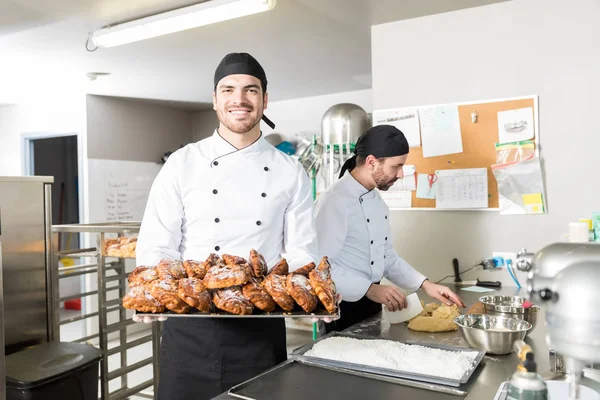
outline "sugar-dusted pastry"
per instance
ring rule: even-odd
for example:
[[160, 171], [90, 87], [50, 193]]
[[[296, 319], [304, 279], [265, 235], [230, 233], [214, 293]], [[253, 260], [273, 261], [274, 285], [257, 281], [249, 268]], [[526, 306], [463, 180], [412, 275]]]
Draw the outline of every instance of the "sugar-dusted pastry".
[[239, 287], [218, 290], [213, 293], [213, 302], [216, 307], [227, 312], [238, 315], [250, 315], [253, 311], [253, 305], [243, 294]]
[[250, 300], [255, 307], [266, 312], [271, 312], [276, 308], [276, 304], [272, 298], [268, 293], [261, 283], [256, 278], [252, 278], [249, 282], [242, 287], [242, 292], [245, 297]]
[[151, 282], [150, 294], [169, 310], [180, 314], [190, 312], [190, 307], [178, 296], [178, 281], [170, 279]]
[[309, 272], [309, 280], [311, 285], [314, 289], [319, 299], [329, 313], [335, 313], [337, 310], [337, 296], [336, 287], [331, 277], [331, 267], [326, 256], [322, 258], [322, 259], [318, 267]]
[[156, 268], [160, 279], [163, 280], [171, 279], [178, 280], [186, 277], [186, 272], [181, 262], [177, 260], [171, 260], [163, 259]]
[[244, 258], [227, 254], [224, 254], [222, 257], [226, 265], [231, 265], [244, 264], [248, 262], [244, 259]]
[[128, 279], [129, 286], [131, 287], [144, 285], [158, 279], [158, 273], [155, 267], [147, 266], [138, 266], [129, 274]]
[[206, 274], [207, 270], [204, 264], [194, 260], [186, 260], [182, 263], [188, 277], [193, 278], [203, 279]]
[[153, 297], [148, 289], [141, 285], [131, 287], [128, 293], [123, 297], [122, 302], [123, 308], [132, 309], [142, 313], [161, 313], [165, 311], [165, 307], [154, 297]]
[[218, 255], [214, 253], [211, 253], [203, 263], [202, 263], [206, 271], [207, 271], [212, 267], [219, 264], [224, 264], [224, 262], [222, 258]]
[[309, 272], [313, 270], [316, 266], [315, 263], [312, 262], [292, 272], [294, 274], [305, 275], [303, 276], [307, 277], [309, 276]]
[[287, 262], [285, 258], [283, 258], [267, 273], [270, 274], [283, 275], [287, 275], [289, 271], [289, 267]]
[[204, 285], [209, 289], [215, 289], [228, 288], [234, 286], [240, 286], [248, 282], [251, 278], [250, 267], [246, 264], [236, 264], [232, 265], [216, 265], [208, 270], [203, 280]]
[[211, 298], [210, 294], [205, 287], [200, 279], [196, 278], [184, 278], [178, 281], [178, 297], [191, 307], [195, 308], [204, 313], [209, 313], [211, 306]]
[[257, 250], [252, 249], [249, 258], [250, 262], [249, 263], [252, 268], [253, 274], [256, 277], [262, 277], [267, 274], [268, 267], [266, 262], [263, 256], [256, 251]]
[[287, 292], [304, 311], [308, 313], [312, 312], [316, 308], [318, 300], [315, 292], [306, 276], [299, 274], [292, 273], [287, 276], [286, 283], [286, 288]]
[[136, 254], [137, 237], [131, 237], [130, 239], [129, 237], [127, 242], [121, 245], [120, 249], [123, 255], [123, 257], [134, 258]]
[[292, 311], [294, 308], [294, 301], [292, 297], [287, 293], [286, 288], [286, 275], [280, 275], [272, 273], [267, 276], [263, 282], [263, 285], [268, 293], [273, 299], [283, 310], [288, 311]]

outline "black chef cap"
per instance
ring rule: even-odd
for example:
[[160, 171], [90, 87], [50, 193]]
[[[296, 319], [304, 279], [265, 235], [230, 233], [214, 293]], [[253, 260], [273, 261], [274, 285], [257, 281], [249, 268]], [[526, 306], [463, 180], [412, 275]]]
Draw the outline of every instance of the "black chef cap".
[[391, 125], [378, 125], [369, 129], [360, 136], [356, 144], [355, 154], [346, 161], [342, 167], [339, 177], [341, 178], [346, 171], [350, 171], [356, 167], [356, 159], [358, 155], [365, 159], [369, 155], [379, 158], [391, 157], [404, 155], [409, 153], [409, 144], [404, 134], [398, 129]]
[[[215, 71], [214, 78], [214, 86], [215, 90], [220, 80], [229, 75], [240, 74], [250, 75], [255, 77], [260, 80], [263, 92], [266, 92], [267, 86], [267, 80], [265, 71], [254, 57], [247, 53], [229, 53], [221, 61]], [[275, 124], [263, 114], [262, 120], [273, 129], [275, 128]]]

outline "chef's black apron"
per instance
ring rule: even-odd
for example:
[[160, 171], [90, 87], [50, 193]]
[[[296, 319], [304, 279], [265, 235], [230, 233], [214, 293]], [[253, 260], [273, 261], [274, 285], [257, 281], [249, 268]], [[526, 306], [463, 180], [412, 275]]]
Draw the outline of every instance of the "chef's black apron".
[[328, 324], [325, 324], [325, 328], [327, 333], [334, 331], [342, 331], [353, 325], [362, 321], [376, 314], [382, 310], [382, 304], [374, 302], [367, 298], [367, 296], [363, 296], [364, 297], [355, 302], [347, 302], [342, 300], [340, 304], [340, 312], [341, 314], [339, 319]]
[[162, 335], [158, 400], [200, 400], [213, 398], [235, 385], [251, 378], [280, 363], [287, 359], [285, 324], [283, 319], [227, 318], [169, 318], [164, 324]]

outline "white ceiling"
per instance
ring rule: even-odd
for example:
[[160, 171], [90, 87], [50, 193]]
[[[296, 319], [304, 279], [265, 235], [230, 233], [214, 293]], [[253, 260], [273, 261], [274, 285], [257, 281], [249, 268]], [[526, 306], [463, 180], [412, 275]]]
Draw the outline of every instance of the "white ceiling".
[[[272, 11], [118, 47], [87, 52], [85, 44], [88, 33], [108, 24], [113, 24], [199, 2], [195, 0], [0, 0], [0, 74], [13, 80], [24, 74], [50, 80], [84, 79], [87, 72], [110, 72], [109, 76], [103, 76], [87, 85], [89, 93], [136, 98], [158, 99], [197, 103], [210, 102], [214, 69], [225, 53], [244, 51], [253, 54], [265, 68], [269, 82], [270, 101], [274, 101], [339, 92], [371, 88], [370, 26], [377, 24], [505, 1], [501, 0], [277, 0], [277, 6]], [[402, 42], [412, 38], [398, 38], [398, 50], [401, 51]]]

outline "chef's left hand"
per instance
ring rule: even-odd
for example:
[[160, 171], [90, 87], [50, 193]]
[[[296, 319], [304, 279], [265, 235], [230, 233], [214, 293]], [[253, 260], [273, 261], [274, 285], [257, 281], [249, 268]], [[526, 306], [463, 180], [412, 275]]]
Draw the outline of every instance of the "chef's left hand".
[[427, 295], [438, 300], [444, 304], [450, 306], [453, 304], [464, 308], [465, 306], [464, 302], [460, 298], [460, 297], [451, 290], [445, 286], [430, 282], [429, 280], [425, 280], [422, 285], [421, 288]]
[[338, 292], [337, 297], [337, 310], [338, 308], [337, 316], [332, 318], [331, 317], [317, 318], [311, 318], [312, 323], [316, 323], [320, 320], [322, 320], [326, 323], [330, 323], [335, 320], [339, 319], [341, 314], [340, 309], [340, 304], [342, 300], [342, 296]]

